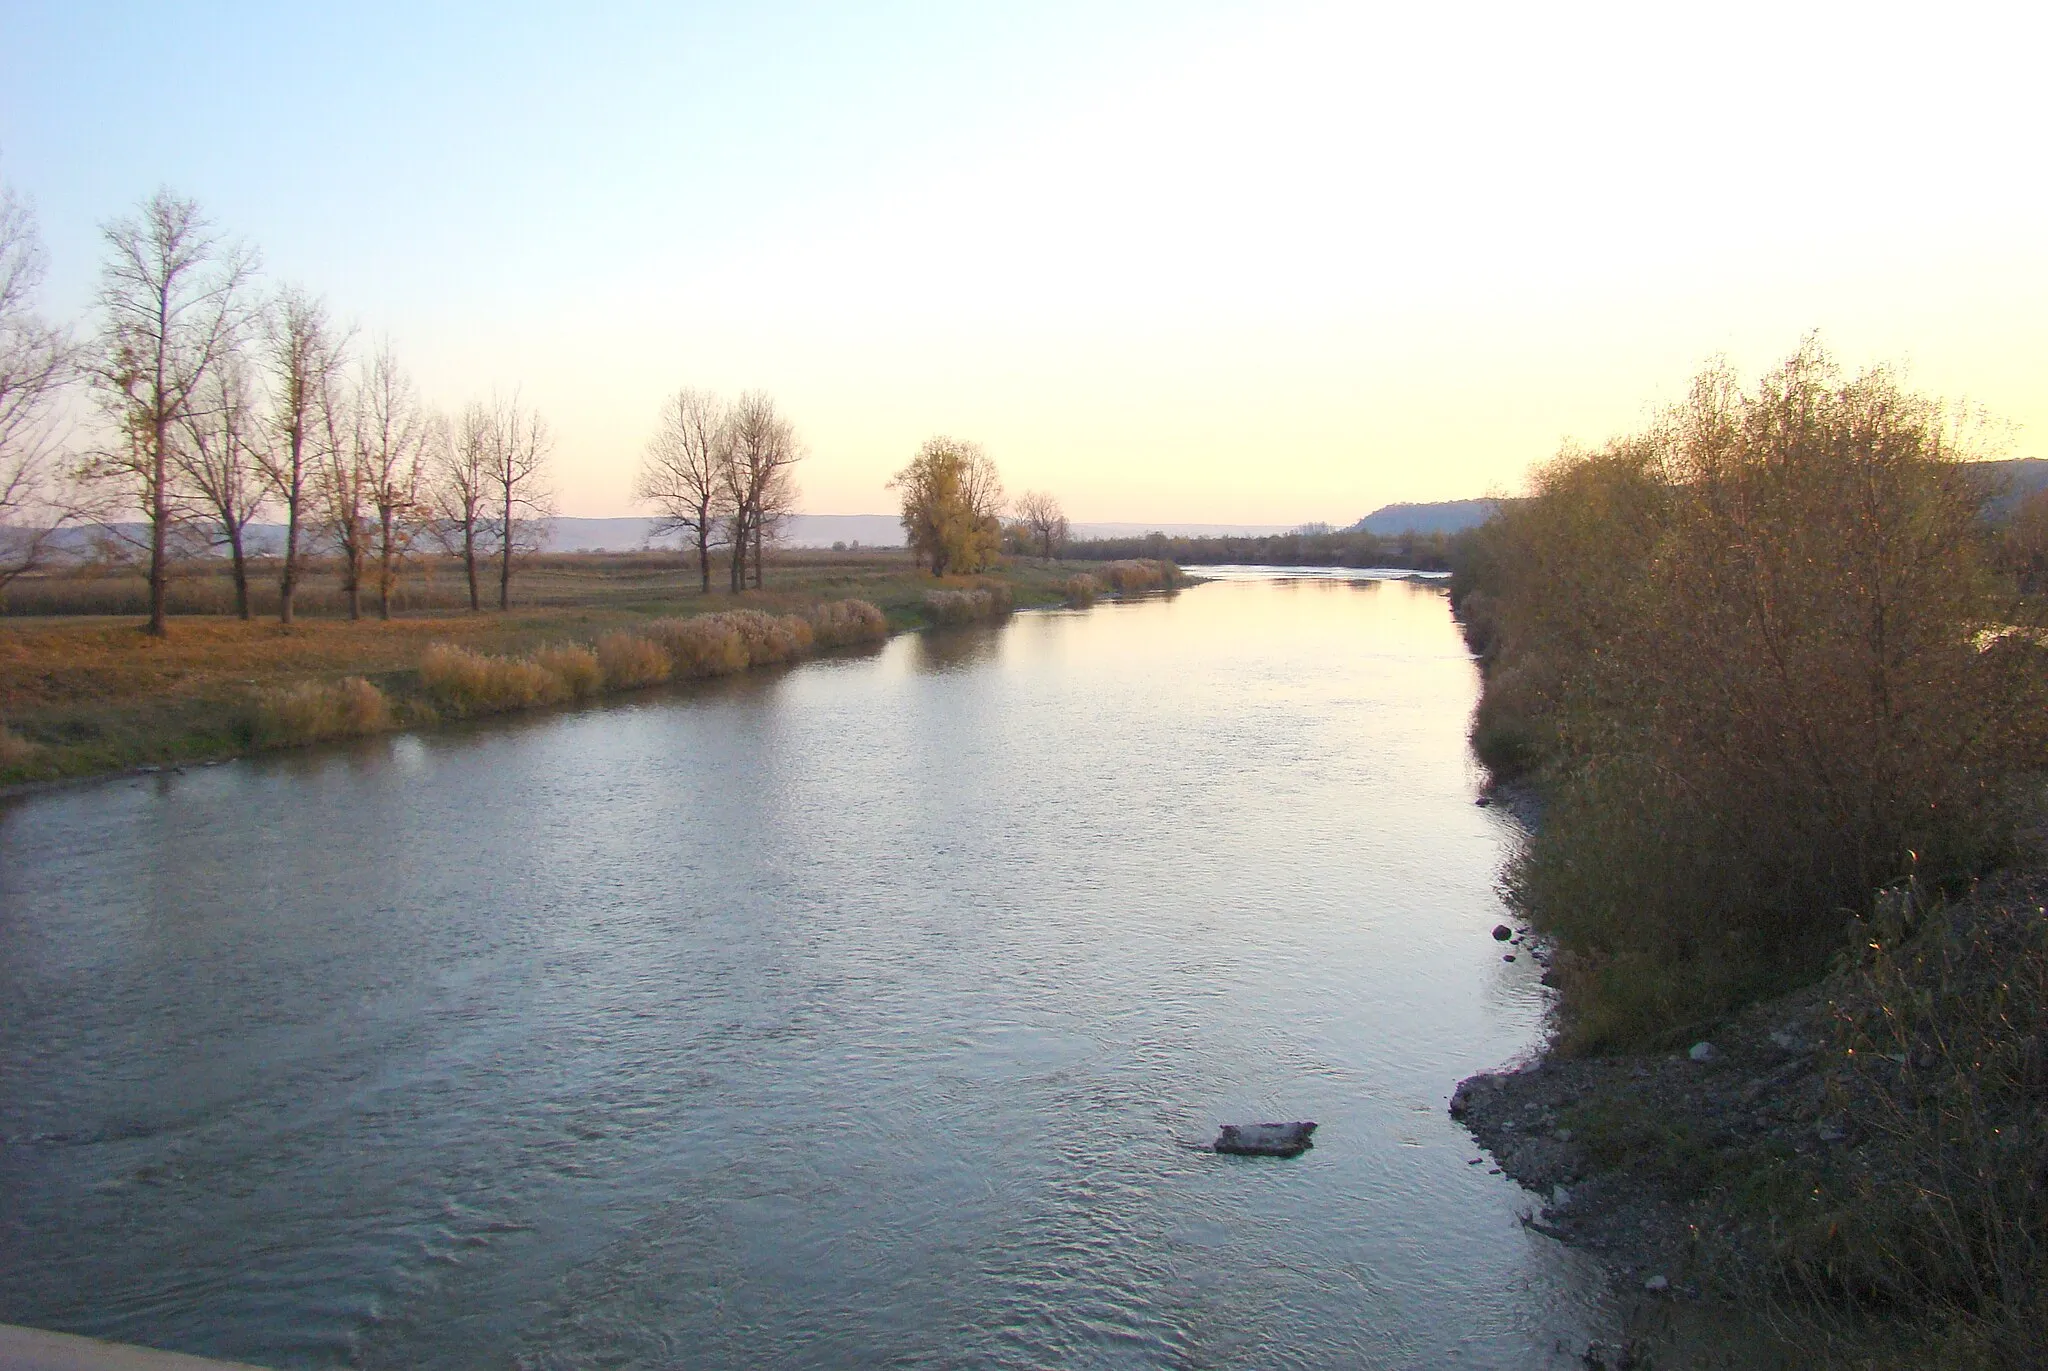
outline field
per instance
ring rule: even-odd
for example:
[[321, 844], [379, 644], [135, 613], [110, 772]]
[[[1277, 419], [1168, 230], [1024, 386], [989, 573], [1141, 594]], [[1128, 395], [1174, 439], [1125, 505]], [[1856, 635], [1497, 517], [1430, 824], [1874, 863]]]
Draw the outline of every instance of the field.
[[1060, 603], [1080, 564], [1012, 560], [990, 575], [939, 580], [918, 572], [904, 550], [786, 551], [768, 560], [762, 590], [728, 594], [715, 567], [712, 592], [700, 594], [694, 566], [665, 553], [549, 555], [524, 562], [515, 578], [511, 611], [486, 610], [470, 613], [459, 563], [439, 559], [410, 567], [390, 621], [343, 619], [341, 594], [331, 569], [318, 566], [300, 589], [298, 622], [288, 628], [275, 622], [275, 567], [256, 564], [256, 619], [246, 624], [225, 613], [233, 594], [225, 567], [210, 558], [186, 564], [174, 584], [170, 634], [154, 641], [141, 631], [147, 590], [140, 576], [126, 569], [86, 568], [15, 583], [0, 629], [0, 783], [17, 783], [226, 756], [258, 746], [260, 702], [309, 682], [329, 685], [360, 676], [393, 699], [397, 723], [428, 723], [434, 716], [420, 689], [418, 668], [430, 645], [445, 644], [492, 656], [523, 656], [557, 645], [585, 644], [667, 618], [740, 608], [786, 615], [852, 597], [881, 608], [892, 629], [922, 628], [934, 622], [929, 593], [1004, 586], [1017, 606]]

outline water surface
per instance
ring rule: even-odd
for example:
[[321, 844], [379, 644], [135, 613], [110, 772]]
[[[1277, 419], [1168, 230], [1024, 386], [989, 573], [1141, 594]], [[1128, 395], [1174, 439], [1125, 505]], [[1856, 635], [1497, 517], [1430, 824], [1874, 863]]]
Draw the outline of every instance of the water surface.
[[[0, 812], [0, 1319], [284, 1366], [1567, 1366], [1607, 1317], [1594, 1268], [1516, 1223], [1529, 1198], [1486, 1168], [1443, 1106], [1458, 1077], [1527, 1052], [1539, 1032], [1541, 989], [1490, 940], [1505, 820], [1479, 807], [1464, 733], [1478, 681], [1435, 586], [1250, 573], [1165, 599], [1019, 617], [1005, 627], [896, 639], [878, 654], [589, 710], [45, 794]], [[1222, 1120], [1317, 1119], [1317, 1147], [1294, 1162], [1224, 1158], [1188, 1149]]]

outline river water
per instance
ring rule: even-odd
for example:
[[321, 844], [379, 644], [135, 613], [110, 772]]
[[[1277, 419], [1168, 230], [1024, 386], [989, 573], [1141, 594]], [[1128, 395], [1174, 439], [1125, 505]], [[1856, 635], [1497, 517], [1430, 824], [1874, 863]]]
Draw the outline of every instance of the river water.
[[[43, 793], [0, 811], [0, 1319], [281, 1366], [1561, 1367], [1612, 1319], [1595, 1267], [1516, 1222], [1530, 1199], [1487, 1167], [1444, 1108], [1458, 1078], [1528, 1052], [1540, 1032], [1542, 989], [1489, 938], [1508, 820], [1473, 803], [1479, 776], [1463, 741], [1478, 682], [1438, 587], [1396, 580], [1241, 574], [1164, 599], [1020, 616], [1004, 627], [897, 638], [877, 653], [591, 709]], [[1314, 1150], [1291, 1162], [1192, 1151], [1223, 1122], [1300, 1118], [1320, 1122]]]

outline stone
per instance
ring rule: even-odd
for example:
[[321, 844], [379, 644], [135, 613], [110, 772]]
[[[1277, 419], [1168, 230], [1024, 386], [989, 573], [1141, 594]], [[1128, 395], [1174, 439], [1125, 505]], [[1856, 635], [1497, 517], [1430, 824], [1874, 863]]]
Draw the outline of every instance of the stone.
[[1668, 1278], [1661, 1274], [1651, 1276], [1645, 1281], [1644, 1286], [1645, 1290], [1654, 1293], [1663, 1293], [1669, 1290], [1670, 1284]]
[[1497, 924], [1492, 931], [1492, 937], [1497, 941], [1505, 942], [1514, 936], [1511, 928], [1504, 924]]
[[1511, 963], [1516, 961], [1516, 955], [1512, 953], [1503, 955], [1502, 960], [1505, 962]]
[[1219, 1154], [1288, 1157], [1298, 1156], [1313, 1145], [1311, 1138], [1317, 1127], [1315, 1122], [1289, 1122], [1285, 1123], [1223, 1124], [1213, 1148]]
[[1697, 1063], [1705, 1063], [1713, 1061], [1719, 1055], [1717, 1050], [1712, 1043], [1704, 1040], [1693, 1045], [1688, 1053], [1690, 1060]]

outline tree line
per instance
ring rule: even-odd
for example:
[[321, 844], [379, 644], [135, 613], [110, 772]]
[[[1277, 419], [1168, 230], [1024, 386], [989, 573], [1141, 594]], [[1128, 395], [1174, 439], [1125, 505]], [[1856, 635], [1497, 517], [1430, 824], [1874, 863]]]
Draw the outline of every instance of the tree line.
[[[553, 444], [544, 418], [514, 396], [470, 403], [453, 421], [426, 405], [387, 340], [363, 348], [322, 299], [297, 284], [262, 285], [257, 251], [223, 235], [194, 202], [163, 189], [102, 227], [103, 258], [93, 316], [82, 338], [41, 318], [33, 306], [46, 264], [32, 214], [12, 189], [0, 187], [0, 587], [48, 562], [68, 534], [88, 528], [101, 548], [147, 565], [150, 634], [164, 634], [172, 560], [195, 548], [226, 551], [240, 617], [251, 618], [249, 528], [265, 513], [282, 519], [283, 545], [277, 564], [280, 622], [289, 623], [310, 556], [332, 556], [351, 618], [361, 618], [366, 597], [386, 619], [405, 565], [424, 543], [462, 559], [472, 611], [481, 608], [484, 570], [495, 563], [498, 607], [509, 608], [516, 557], [536, 548], [552, 502], [545, 466]], [[64, 422], [63, 400], [77, 386], [88, 394], [94, 419], [81, 441]], [[139, 535], [123, 525], [139, 515]]]

